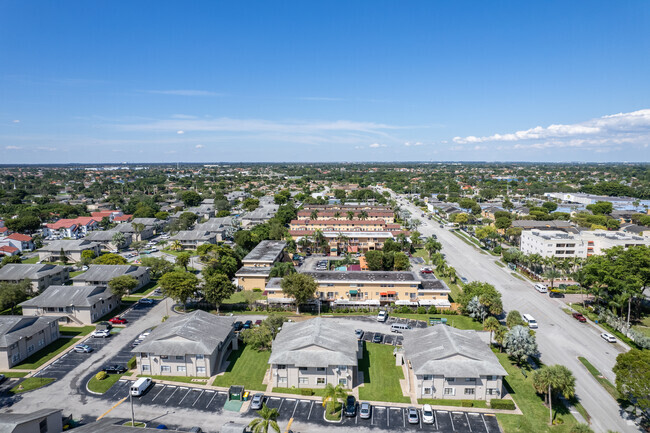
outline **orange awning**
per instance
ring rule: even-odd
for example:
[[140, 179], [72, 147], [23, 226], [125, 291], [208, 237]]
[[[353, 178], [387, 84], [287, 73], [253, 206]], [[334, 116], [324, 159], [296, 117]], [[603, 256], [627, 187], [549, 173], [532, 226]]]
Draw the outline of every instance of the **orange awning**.
[[383, 296], [387, 296], [387, 293], [385, 292], [380, 292], [380, 295]]
[[396, 295], [396, 292], [394, 291], [388, 291], [387, 294], [390, 295]]

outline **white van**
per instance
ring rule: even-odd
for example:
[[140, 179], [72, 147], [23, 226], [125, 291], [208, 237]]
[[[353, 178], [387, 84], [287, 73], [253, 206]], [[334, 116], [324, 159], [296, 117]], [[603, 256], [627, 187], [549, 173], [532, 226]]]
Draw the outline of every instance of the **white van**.
[[524, 314], [523, 313], [522, 318], [529, 328], [534, 329], [538, 328], [538, 325], [535, 319], [529, 314]]
[[538, 283], [534, 285], [534, 287], [538, 292], [543, 293], [547, 293], [547, 289], [546, 285]]
[[152, 383], [152, 379], [149, 377], [144, 377], [139, 379], [131, 385], [130, 391], [131, 395], [136, 396], [140, 396], [150, 387]]
[[405, 330], [408, 330], [412, 328], [408, 325], [403, 323], [393, 323], [391, 326], [391, 332], [400, 333], [401, 333]]
[[380, 322], [386, 322], [388, 315], [386, 311], [382, 310], [378, 313], [377, 317], [377, 321]]

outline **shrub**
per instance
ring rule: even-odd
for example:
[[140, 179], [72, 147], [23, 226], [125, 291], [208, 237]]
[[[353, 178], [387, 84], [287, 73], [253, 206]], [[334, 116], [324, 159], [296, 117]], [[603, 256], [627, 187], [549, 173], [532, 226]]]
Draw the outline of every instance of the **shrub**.
[[137, 364], [136, 363], [136, 357], [134, 356], [128, 361], [127, 366], [128, 370], [135, 369]]
[[500, 245], [498, 245], [493, 249], [494, 253], [499, 254], [501, 254], [503, 249], [502, 248]]
[[314, 391], [311, 389], [301, 389], [300, 392], [301, 395], [306, 396], [310, 396], [314, 395]]
[[593, 430], [586, 424], [576, 424], [570, 431], [570, 433], [593, 433]]
[[253, 290], [251, 291], [256, 292], [262, 292], [262, 289], [258, 288], [253, 288]]
[[508, 399], [494, 399], [490, 400], [490, 407], [493, 409], [515, 410], [515, 405], [513, 401]]
[[95, 379], [100, 381], [105, 379], [109, 376], [108, 375], [105, 371], [100, 371], [95, 375]]
[[461, 400], [461, 407], [473, 407], [474, 403], [472, 400]]
[[435, 306], [431, 306], [428, 311], [428, 314], [433, 315], [437, 314], [438, 312]]
[[422, 306], [419, 306], [417, 309], [417, 313], [420, 314], [427, 314], [427, 310], [426, 307]]

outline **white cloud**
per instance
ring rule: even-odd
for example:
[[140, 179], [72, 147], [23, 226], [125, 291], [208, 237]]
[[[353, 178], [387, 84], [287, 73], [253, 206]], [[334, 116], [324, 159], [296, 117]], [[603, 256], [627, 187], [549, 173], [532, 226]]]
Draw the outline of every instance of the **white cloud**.
[[178, 130], [176, 133], [180, 135], [186, 133], [182, 130]]
[[9, 145], [4, 147], [6, 148], [4, 149], [9, 150], [19, 150], [23, 148], [19, 146]]
[[641, 146], [650, 140], [650, 108], [631, 112], [608, 115], [574, 124], [552, 124], [546, 127], [539, 126], [525, 130], [508, 133], [476, 137], [478, 136], [454, 137], [453, 141], [458, 144], [503, 143], [512, 143], [512, 148], [517, 149], [577, 148], [589, 149], [593, 150], [622, 145], [636, 145]]
[[205, 147], [205, 146], [201, 144], [197, 144], [195, 147], [196, 149], [200, 149]]
[[53, 147], [46, 147], [40, 146], [36, 148], [38, 149], [37, 150], [45, 151], [49, 151], [54, 152], [52, 151], [57, 151], [57, 148]]
[[386, 144], [374, 143], [369, 145], [370, 148], [374, 148], [387, 147], [387, 145]]
[[404, 146], [408, 147], [413, 146], [421, 146], [425, 144], [421, 142], [406, 142], [405, 141]]
[[20, 123], [20, 120], [16, 119], [16, 120], [11, 121], [14, 123]]
[[146, 93], [166, 95], [179, 96], [223, 96], [222, 94], [210, 91], [202, 90], [197, 90], [181, 89], [179, 90], [149, 90], [145, 91]]

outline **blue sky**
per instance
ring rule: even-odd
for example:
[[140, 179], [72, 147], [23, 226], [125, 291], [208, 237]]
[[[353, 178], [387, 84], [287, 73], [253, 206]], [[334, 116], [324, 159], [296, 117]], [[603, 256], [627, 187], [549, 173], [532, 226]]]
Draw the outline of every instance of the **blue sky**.
[[235, 161], [420, 161], [443, 160], [530, 161], [649, 161], [650, 155], [650, 1], [541, 1], [537, 2], [429, 1], [222, 2], [218, 1], [43, 1], [3, 0], [0, 11], [0, 163]]

